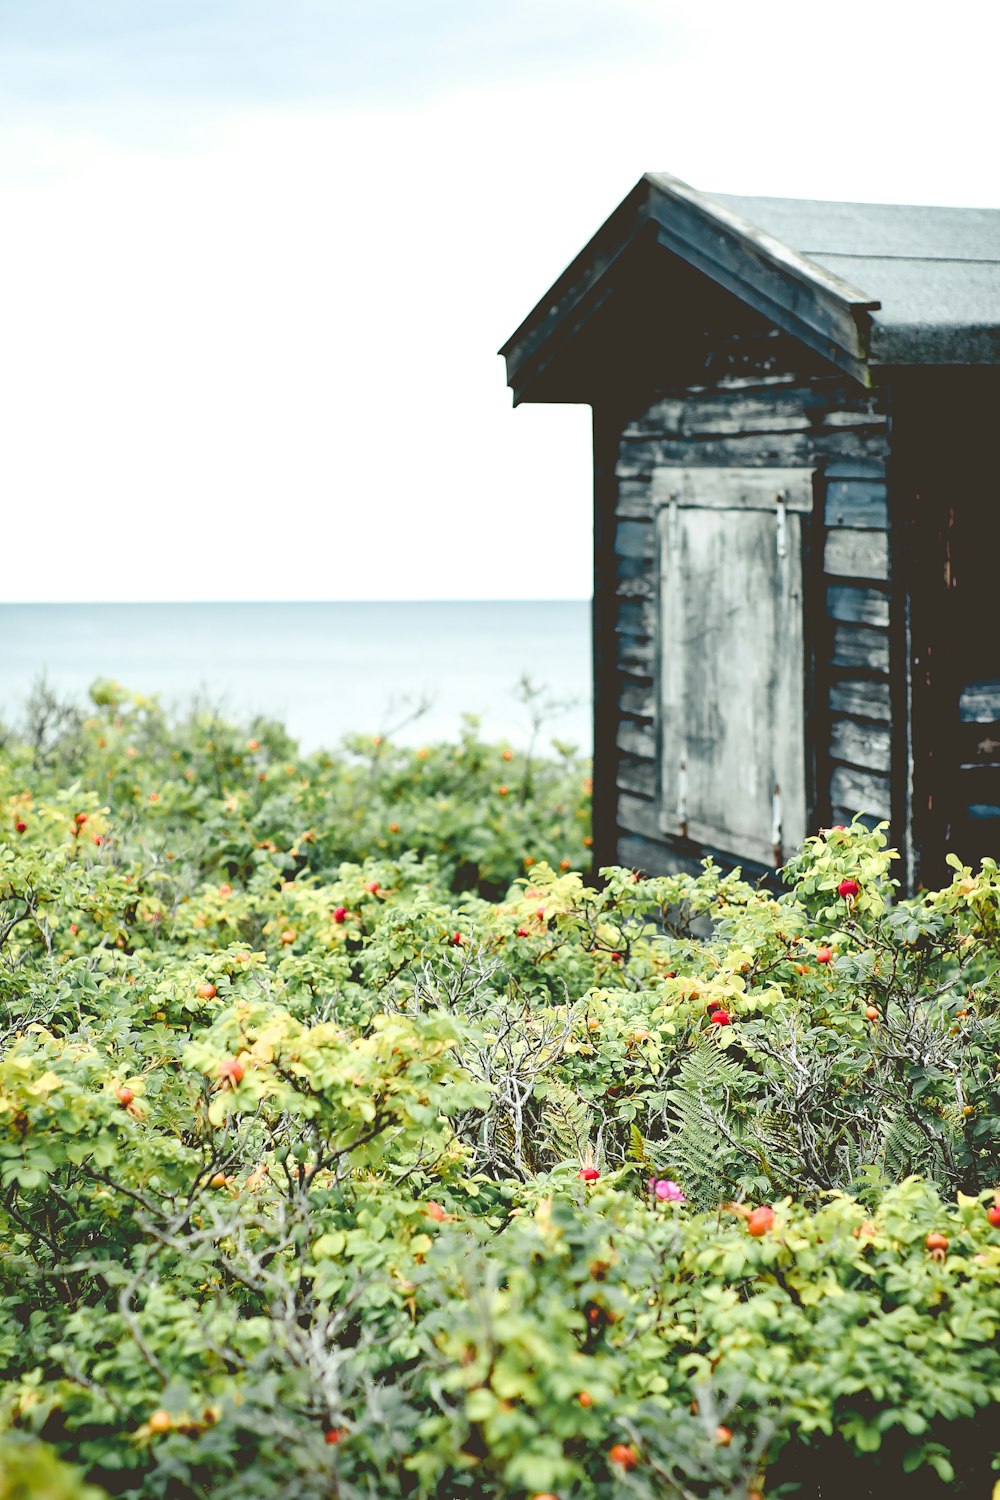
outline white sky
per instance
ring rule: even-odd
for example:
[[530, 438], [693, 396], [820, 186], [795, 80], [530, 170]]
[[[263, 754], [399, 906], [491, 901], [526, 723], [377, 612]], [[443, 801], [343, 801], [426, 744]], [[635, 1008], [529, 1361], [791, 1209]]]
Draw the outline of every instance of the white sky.
[[[513, 412], [496, 350], [645, 169], [665, 169], [706, 190], [852, 199], [999, 206], [995, 72], [1000, 32], [998, 0], [949, 5], [760, 3], [611, 0], [588, 8], [641, 19], [646, 29], [628, 55], [584, 51], [547, 75], [530, 65], [530, 22], [523, 36], [524, 67], [506, 63], [502, 76], [471, 80], [461, 52], [422, 89], [262, 94], [199, 82], [198, 90], [118, 91], [102, 100], [68, 89], [66, 100], [25, 96], [0, 110], [0, 221], [4, 225], [0, 293], [0, 486], [7, 518], [3, 594], [8, 600], [150, 599], [569, 598], [590, 593], [590, 409], [524, 406]], [[573, 8], [560, 0], [536, 0], [536, 15], [572, 26]], [[369, 60], [377, 76], [380, 43], [372, 36]]]

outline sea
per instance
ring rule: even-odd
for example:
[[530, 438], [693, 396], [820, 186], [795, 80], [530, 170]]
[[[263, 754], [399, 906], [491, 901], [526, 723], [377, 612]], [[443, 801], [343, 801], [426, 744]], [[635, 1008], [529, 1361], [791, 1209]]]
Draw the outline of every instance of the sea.
[[18, 725], [33, 687], [43, 678], [58, 695], [85, 704], [92, 681], [111, 677], [132, 692], [158, 696], [165, 708], [182, 713], [196, 700], [207, 700], [241, 722], [258, 713], [281, 720], [305, 752], [336, 745], [345, 734], [379, 733], [413, 746], [456, 737], [466, 715], [476, 715], [483, 737], [527, 744], [537, 720], [540, 746], [555, 739], [589, 756], [592, 743], [590, 601], [325, 602], [0, 604], [0, 721]]

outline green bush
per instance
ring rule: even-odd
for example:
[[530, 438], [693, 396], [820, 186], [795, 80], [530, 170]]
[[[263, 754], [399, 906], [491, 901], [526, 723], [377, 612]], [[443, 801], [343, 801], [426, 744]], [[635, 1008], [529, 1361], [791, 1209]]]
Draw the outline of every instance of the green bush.
[[605, 871], [598, 887], [565, 867], [587, 848], [587, 771], [566, 752], [544, 762], [476, 739], [416, 752], [370, 742], [303, 759], [277, 725], [237, 728], [204, 713], [171, 723], [154, 705], [101, 684], [91, 718], [49, 714], [47, 732], [8, 742], [0, 776], [7, 826], [0, 870], [0, 1496], [89, 1497], [74, 1478], [132, 1500], [403, 1496], [558, 1497], [811, 1495], [837, 1481], [883, 1491], [906, 1474], [907, 1494], [987, 1494], [997, 1445], [982, 1417], [1000, 1397], [1000, 1278], [997, 983], [1000, 874], [992, 861], [913, 901], [894, 901], [885, 835], [857, 825], [807, 841], [778, 896], [708, 866], [697, 879]]

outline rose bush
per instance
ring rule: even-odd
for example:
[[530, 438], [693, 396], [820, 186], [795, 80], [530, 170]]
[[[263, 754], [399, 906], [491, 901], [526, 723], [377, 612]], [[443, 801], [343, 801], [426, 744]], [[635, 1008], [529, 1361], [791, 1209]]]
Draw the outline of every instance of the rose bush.
[[1000, 1231], [990, 1219], [1000, 1180], [997, 981], [1000, 874], [992, 861], [913, 901], [896, 901], [885, 834], [857, 825], [806, 841], [778, 894], [708, 866], [697, 879], [608, 870], [596, 887], [571, 868], [587, 837], [587, 770], [566, 754], [530, 765], [531, 794], [523, 797], [516, 753], [475, 739], [418, 752], [357, 741], [334, 754], [302, 758], [278, 726], [195, 715], [178, 723], [105, 683], [90, 718], [63, 716], [59, 734], [7, 742], [0, 781], [0, 1261], [0, 1496], [240, 1497], [790, 1495], [848, 1483], [882, 1493], [906, 1475], [907, 1494], [988, 1494], [997, 1445], [983, 1416], [1000, 1397]]

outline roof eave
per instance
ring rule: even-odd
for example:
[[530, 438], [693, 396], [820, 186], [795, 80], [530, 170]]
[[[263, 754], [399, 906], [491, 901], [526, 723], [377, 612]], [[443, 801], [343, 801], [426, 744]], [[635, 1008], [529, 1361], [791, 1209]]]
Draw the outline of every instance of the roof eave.
[[872, 330], [870, 359], [873, 367], [970, 366], [980, 367], [1000, 365], [1000, 327], [987, 325], [973, 327], [967, 324], [884, 323], [876, 317]]

